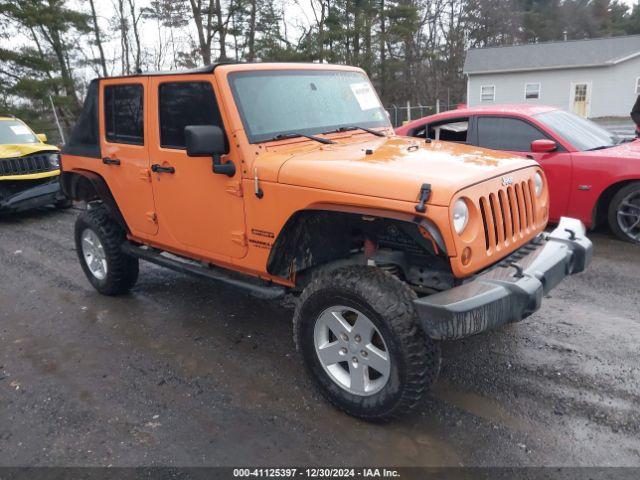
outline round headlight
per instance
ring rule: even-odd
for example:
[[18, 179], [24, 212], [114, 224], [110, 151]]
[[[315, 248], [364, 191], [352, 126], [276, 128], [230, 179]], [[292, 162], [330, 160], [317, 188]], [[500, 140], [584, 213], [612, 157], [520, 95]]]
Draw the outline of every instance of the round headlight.
[[541, 173], [537, 172], [534, 177], [535, 193], [537, 197], [541, 196], [543, 191], [544, 181]]
[[466, 201], [462, 199], [458, 199], [453, 206], [452, 217], [454, 228], [457, 234], [459, 235], [463, 233], [468, 224], [469, 218], [469, 210]]
[[60, 155], [57, 153], [53, 153], [48, 156], [48, 158], [51, 168], [59, 168], [60, 166]]

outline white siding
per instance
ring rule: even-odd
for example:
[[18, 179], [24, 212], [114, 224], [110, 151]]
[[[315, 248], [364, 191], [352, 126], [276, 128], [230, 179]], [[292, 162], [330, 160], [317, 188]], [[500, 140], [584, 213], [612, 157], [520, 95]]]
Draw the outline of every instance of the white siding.
[[[620, 64], [609, 67], [540, 71], [494, 74], [474, 74], [469, 76], [468, 87], [468, 106], [519, 103], [526, 103], [552, 105], [571, 111], [571, 83], [591, 83], [591, 92], [590, 117], [627, 117], [637, 97], [636, 87], [640, 73], [640, 56]], [[541, 83], [541, 95], [539, 100], [525, 100], [525, 87], [526, 83]], [[495, 102], [480, 102], [480, 94], [482, 85], [495, 85]]]

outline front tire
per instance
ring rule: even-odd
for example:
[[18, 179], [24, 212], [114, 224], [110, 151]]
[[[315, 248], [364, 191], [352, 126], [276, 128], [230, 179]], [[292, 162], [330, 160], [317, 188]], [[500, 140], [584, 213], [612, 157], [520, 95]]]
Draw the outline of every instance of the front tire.
[[612, 231], [619, 239], [634, 243], [640, 243], [640, 182], [633, 182], [620, 189], [613, 198], [609, 206], [608, 219], [609, 225]]
[[370, 421], [386, 421], [405, 414], [418, 404], [424, 394], [436, 380], [440, 366], [440, 345], [426, 336], [420, 327], [413, 305], [415, 293], [397, 278], [379, 269], [361, 266], [350, 266], [319, 274], [304, 290], [294, 316], [294, 336], [307, 368], [322, 394], [333, 404], [350, 415]]
[[121, 247], [126, 240], [126, 231], [116, 222], [112, 218], [102, 205], [95, 207], [91, 206], [78, 217], [75, 226], [75, 238], [76, 250], [83, 270], [89, 281], [98, 292], [107, 295], [118, 295], [126, 293], [134, 286], [138, 278], [139, 268], [138, 259], [127, 255], [122, 252]]

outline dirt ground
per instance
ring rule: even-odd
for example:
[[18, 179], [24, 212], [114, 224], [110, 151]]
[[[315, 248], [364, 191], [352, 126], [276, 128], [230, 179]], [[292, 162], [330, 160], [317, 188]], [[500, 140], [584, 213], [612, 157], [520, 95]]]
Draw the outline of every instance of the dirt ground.
[[540, 312], [520, 324], [444, 346], [443, 371], [438, 385], [411, 417], [388, 425], [371, 425], [346, 416], [325, 403], [313, 389], [294, 350], [290, 330], [291, 311], [286, 305], [255, 300], [235, 290], [142, 263], [140, 282], [130, 295], [119, 298], [103, 298], [88, 285], [77, 260], [72, 239], [75, 211], [42, 210], [0, 220], [0, 466], [69, 465], [321, 465], [484, 466], [561, 465], [640, 466], [640, 248], [614, 240], [606, 233], [594, 234], [595, 260], [587, 273], [568, 279], [547, 298]]

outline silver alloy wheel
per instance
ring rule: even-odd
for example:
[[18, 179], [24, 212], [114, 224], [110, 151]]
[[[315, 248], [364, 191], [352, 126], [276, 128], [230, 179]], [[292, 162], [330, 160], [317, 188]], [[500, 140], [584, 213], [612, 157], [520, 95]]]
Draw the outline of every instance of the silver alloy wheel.
[[618, 209], [617, 216], [618, 224], [622, 231], [633, 240], [640, 241], [640, 191], [636, 191], [631, 193], [623, 199]]
[[389, 351], [383, 338], [379, 331], [370, 319], [362, 313], [355, 309], [343, 306], [334, 306], [327, 309], [317, 318], [314, 329], [314, 343], [317, 355], [325, 371], [334, 382], [349, 393], [362, 396], [370, 396], [380, 391], [387, 383], [390, 377], [391, 365]]
[[86, 229], [82, 232], [81, 239], [82, 251], [84, 259], [90, 271], [95, 278], [99, 280], [103, 280], [106, 278], [108, 270], [106, 256], [103, 245], [96, 234], [90, 229]]

